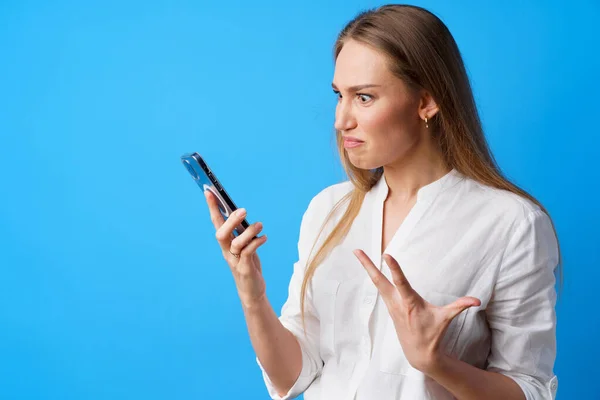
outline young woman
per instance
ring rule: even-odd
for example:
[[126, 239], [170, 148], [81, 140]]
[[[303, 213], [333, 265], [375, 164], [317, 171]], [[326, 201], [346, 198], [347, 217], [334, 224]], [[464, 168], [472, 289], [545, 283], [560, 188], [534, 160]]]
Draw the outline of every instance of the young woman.
[[554, 399], [558, 383], [553, 373], [556, 350], [555, 325], [555, 270], [561, 260], [552, 222], [541, 204], [502, 176], [486, 143], [468, 79], [457, 45], [445, 25], [429, 11], [413, 6], [389, 5], [357, 15], [341, 32], [334, 48], [335, 64], [333, 87], [338, 97], [335, 126], [340, 155], [350, 180], [326, 188], [312, 199], [301, 221], [298, 258], [289, 287], [289, 296], [278, 318], [266, 297], [257, 248], [267, 241], [265, 236], [251, 239], [263, 229], [257, 222], [237, 238], [231, 232], [246, 215], [242, 210], [224, 222], [213, 195], [206, 193], [217, 238], [234, 275], [250, 335], [271, 398], [290, 399], [304, 392], [306, 400], [439, 399], [481, 400]]

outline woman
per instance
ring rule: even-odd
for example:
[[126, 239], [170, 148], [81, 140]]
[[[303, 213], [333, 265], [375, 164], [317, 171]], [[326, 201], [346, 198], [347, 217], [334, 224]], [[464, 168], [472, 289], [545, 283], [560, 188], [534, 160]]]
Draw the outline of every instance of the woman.
[[256, 249], [267, 241], [265, 236], [251, 239], [263, 229], [259, 222], [235, 239], [231, 231], [246, 215], [240, 211], [224, 222], [212, 194], [206, 194], [218, 240], [235, 279], [253, 346], [272, 399], [288, 399], [304, 393], [306, 400], [370, 399], [554, 399], [558, 382], [552, 371], [556, 352], [555, 325], [555, 271], [560, 259], [556, 236], [548, 213], [534, 198], [503, 178], [487, 146], [460, 53], [446, 26], [430, 12], [414, 6], [388, 5], [360, 14], [343, 29], [335, 45], [334, 91], [338, 96], [335, 124], [339, 152], [350, 180], [326, 188], [312, 199], [302, 219], [298, 248], [300, 253], [289, 286], [289, 296], [278, 318], [265, 295], [265, 286]]

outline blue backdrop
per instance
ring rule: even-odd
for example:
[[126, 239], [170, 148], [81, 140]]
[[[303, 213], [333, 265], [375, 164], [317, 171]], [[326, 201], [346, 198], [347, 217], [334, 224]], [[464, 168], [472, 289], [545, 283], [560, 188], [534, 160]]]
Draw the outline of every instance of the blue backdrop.
[[[344, 179], [332, 140], [335, 97], [330, 88], [333, 71], [331, 48], [338, 32], [358, 11], [384, 3], [365, 1], [244, 2], [142, 1], [136, 2], [2, 1], [0, 7], [0, 399], [267, 399], [229, 269], [221, 257], [202, 194], [178, 160], [182, 152], [198, 151], [204, 156], [239, 205], [248, 209], [248, 220], [263, 222], [270, 241], [259, 251], [271, 301], [277, 313], [285, 299], [296, 248], [300, 219], [310, 199], [324, 187]], [[592, 1], [505, 3], [425, 1], [415, 3], [436, 12], [453, 32], [465, 59], [491, 147], [508, 176], [538, 197], [548, 208], [557, 225], [565, 260], [565, 285], [558, 307], [558, 351], [559, 399], [599, 399], [597, 386], [600, 328], [597, 300], [600, 264], [597, 152], [600, 142], [598, 129], [599, 7]]]

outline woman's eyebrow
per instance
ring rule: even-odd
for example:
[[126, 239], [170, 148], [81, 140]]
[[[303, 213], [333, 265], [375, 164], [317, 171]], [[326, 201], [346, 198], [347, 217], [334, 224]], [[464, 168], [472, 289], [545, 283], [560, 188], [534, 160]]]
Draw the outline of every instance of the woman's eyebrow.
[[[361, 85], [357, 85], [347, 88], [347, 90], [351, 92], [355, 92], [366, 88], [376, 87], [380, 87], [382, 85], [372, 84], [363, 84]], [[333, 83], [332, 84], [332, 88], [337, 91], [338, 90], [337, 86]]]

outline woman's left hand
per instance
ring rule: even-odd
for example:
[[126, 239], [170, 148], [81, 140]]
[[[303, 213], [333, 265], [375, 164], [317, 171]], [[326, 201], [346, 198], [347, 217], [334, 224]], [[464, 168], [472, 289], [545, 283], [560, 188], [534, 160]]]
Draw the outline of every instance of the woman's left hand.
[[408, 362], [415, 368], [428, 375], [433, 372], [440, 361], [446, 354], [440, 351], [440, 344], [446, 330], [452, 320], [463, 311], [472, 306], [479, 306], [481, 303], [479, 299], [472, 297], [463, 297], [450, 304], [441, 307], [430, 304], [419, 295], [410, 285], [396, 260], [388, 254], [383, 255], [390, 269], [393, 280], [393, 285], [363, 251], [358, 249], [353, 252], [365, 268], [381, 295], [393, 320], [397, 335]]

